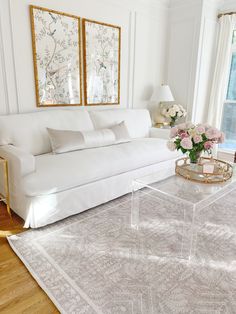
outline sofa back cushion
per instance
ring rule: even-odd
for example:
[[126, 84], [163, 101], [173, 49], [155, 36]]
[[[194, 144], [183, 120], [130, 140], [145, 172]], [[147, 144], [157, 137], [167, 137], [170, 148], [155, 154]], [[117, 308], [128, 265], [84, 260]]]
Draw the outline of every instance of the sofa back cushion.
[[47, 128], [51, 128], [67, 130], [82, 131], [94, 130], [93, 124], [87, 111], [83, 110], [55, 110], [44, 111], [29, 113], [12, 115], [0, 116], [0, 145], [6, 145], [11, 144], [19, 147], [35, 155], [51, 152], [51, 147], [49, 138]]
[[100, 129], [109, 128], [122, 122], [124, 120], [131, 138], [137, 138], [148, 137], [151, 125], [151, 120], [150, 115], [148, 110], [144, 109], [107, 109], [109, 110], [90, 111], [90, 115], [94, 125], [95, 129]]
[[130, 141], [130, 137], [126, 126], [124, 121], [110, 128], [87, 131], [58, 130], [47, 128], [50, 140], [53, 153], [58, 154], [72, 151], [98, 147], [108, 146], [122, 143]]

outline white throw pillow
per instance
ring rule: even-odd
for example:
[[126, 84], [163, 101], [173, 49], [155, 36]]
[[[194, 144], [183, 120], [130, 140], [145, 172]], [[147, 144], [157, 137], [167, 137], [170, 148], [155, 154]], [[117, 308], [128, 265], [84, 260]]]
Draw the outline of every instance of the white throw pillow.
[[117, 144], [130, 141], [130, 136], [124, 121], [110, 128], [98, 130], [88, 131], [77, 131], [63, 130], [59, 130], [48, 128], [47, 129], [49, 136], [52, 148], [53, 153], [58, 154], [78, 150], [89, 148], [99, 147]]

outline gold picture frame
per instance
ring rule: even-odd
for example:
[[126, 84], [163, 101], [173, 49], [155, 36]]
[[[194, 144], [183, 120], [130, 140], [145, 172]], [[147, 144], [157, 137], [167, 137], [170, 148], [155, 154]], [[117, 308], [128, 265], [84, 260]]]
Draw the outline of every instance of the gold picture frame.
[[30, 5], [31, 28], [34, 70], [35, 81], [36, 101], [37, 107], [66, 106], [78, 106], [82, 105], [82, 93], [81, 36], [80, 17], [73, 15], [37, 6]]
[[[82, 19], [83, 54], [84, 84], [84, 103], [86, 106], [93, 105], [116, 105], [120, 104], [120, 81], [121, 41], [121, 27], [88, 19]], [[103, 35], [107, 37], [103, 40]], [[113, 51], [109, 51], [112, 47]], [[113, 55], [115, 59], [111, 59]], [[87, 27], [90, 28], [87, 32]]]

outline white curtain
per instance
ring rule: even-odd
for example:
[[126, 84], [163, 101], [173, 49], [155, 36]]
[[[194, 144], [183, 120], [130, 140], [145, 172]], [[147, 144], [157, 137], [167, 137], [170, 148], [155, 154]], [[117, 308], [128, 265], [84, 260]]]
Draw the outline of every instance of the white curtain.
[[223, 102], [224, 102], [227, 90], [227, 84], [231, 59], [231, 50], [233, 30], [235, 29], [236, 23], [236, 15], [223, 15], [219, 20], [219, 35], [216, 59], [216, 62], [211, 92], [208, 115], [208, 123], [216, 127], [220, 127], [223, 108]]

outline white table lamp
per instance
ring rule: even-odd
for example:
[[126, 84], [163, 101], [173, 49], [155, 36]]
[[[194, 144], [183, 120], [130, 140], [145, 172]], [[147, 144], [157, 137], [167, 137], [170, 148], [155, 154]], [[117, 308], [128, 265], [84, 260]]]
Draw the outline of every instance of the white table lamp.
[[[157, 102], [159, 104], [165, 102], [175, 101], [169, 86], [167, 85], [162, 85], [155, 88], [151, 97], [151, 101], [153, 102]], [[158, 107], [154, 116], [154, 118], [156, 125], [160, 127], [166, 123], [166, 118], [161, 114], [160, 109], [159, 107]]]
[[174, 101], [174, 98], [172, 94], [169, 86], [167, 85], [161, 85], [154, 89], [151, 99], [151, 101], [164, 102]]

